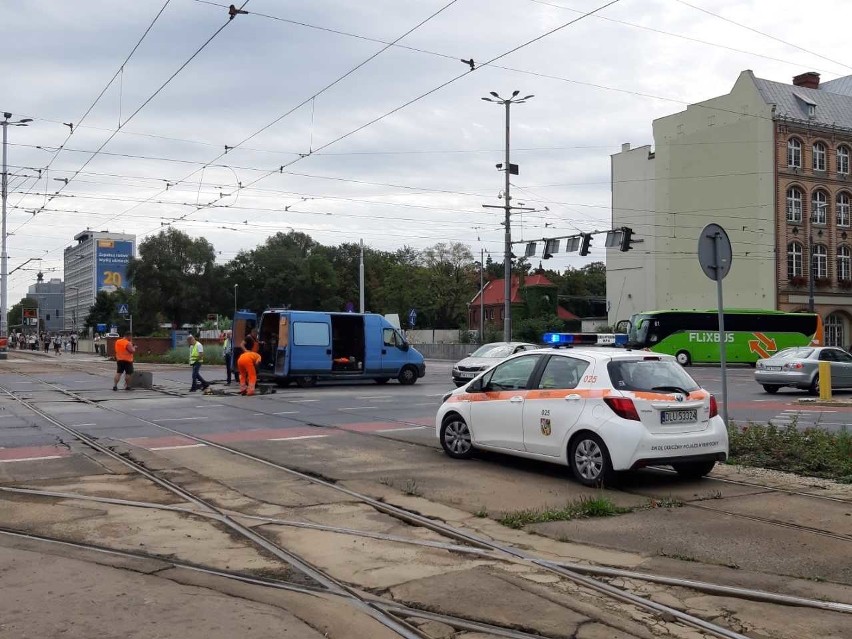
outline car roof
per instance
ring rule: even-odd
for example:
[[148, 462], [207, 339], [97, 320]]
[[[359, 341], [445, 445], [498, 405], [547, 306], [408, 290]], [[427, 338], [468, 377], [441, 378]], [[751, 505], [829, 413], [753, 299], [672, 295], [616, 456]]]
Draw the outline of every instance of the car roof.
[[564, 348], [542, 347], [532, 351], [527, 351], [522, 354], [536, 353], [549, 354], [565, 356], [580, 355], [601, 361], [646, 359], [674, 361], [674, 357], [670, 355], [650, 352], [649, 351], [617, 348], [601, 346], [602, 347], [580, 347]]

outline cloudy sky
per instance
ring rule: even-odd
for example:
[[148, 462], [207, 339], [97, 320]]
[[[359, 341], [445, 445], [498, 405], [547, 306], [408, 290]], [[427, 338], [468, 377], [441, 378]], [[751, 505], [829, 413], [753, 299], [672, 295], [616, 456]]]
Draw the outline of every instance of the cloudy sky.
[[[502, 107], [479, 100], [491, 91], [536, 95], [512, 110], [512, 160], [521, 166], [512, 191], [513, 201], [539, 210], [512, 218], [515, 240], [609, 228], [609, 157], [622, 143], [649, 144], [653, 119], [730, 90], [740, 70], [752, 68], [759, 77], [788, 82], [797, 73], [815, 69], [825, 80], [852, 73], [847, 27], [852, 13], [848, 0], [811, 0], [806, 7], [792, 0], [619, 0], [591, 15], [606, 0], [248, 0], [244, 14], [229, 22], [225, 4], [200, 0], [21, 0], [4, 2], [0, 34], [0, 109], [34, 121], [27, 128], [9, 128], [9, 271], [36, 257], [10, 277], [10, 305], [22, 297], [40, 267], [48, 277], [62, 277], [62, 250], [85, 228], [135, 233], [140, 241], [170, 225], [213, 242], [223, 262], [277, 231], [299, 230], [326, 244], [359, 241], [384, 250], [456, 240], [501, 256], [503, 212], [481, 206], [500, 203], [504, 115]], [[578, 267], [604, 256], [600, 246], [587, 257], [562, 255], [549, 262], [552, 268]], [[473, 72], [460, 58], [476, 61]]]

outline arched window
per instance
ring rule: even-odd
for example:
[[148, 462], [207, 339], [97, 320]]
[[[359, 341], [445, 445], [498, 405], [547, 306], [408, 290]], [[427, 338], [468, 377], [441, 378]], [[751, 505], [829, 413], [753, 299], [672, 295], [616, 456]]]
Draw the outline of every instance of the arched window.
[[850, 151], [848, 147], [842, 144], [837, 150], [837, 170], [838, 174], [848, 175], [850, 171]]
[[825, 318], [824, 324], [825, 346], [843, 347], [845, 342], [844, 337], [844, 325], [842, 317], [836, 313], [832, 313]]
[[828, 278], [828, 255], [827, 246], [820, 244], [816, 244], [813, 248], [813, 259], [814, 277], [822, 279]]
[[813, 145], [813, 170], [818, 171], [826, 171], [826, 147], [823, 143], [819, 142]]
[[803, 276], [802, 245], [797, 242], [793, 242], [787, 245], [788, 267], [788, 279], [795, 277], [799, 277]]
[[824, 191], [819, 190], [814, 192], [812, 202], [812, 210], [811, 221], [815, 224], [826, 224], [827, 220], [828, 196]]
[[796, 187], [789, 187], [786, 195], [787, 209], [787, 221], [790, 223], [802, 223], [802, 191]]
[[842, 245], [837, 248], [837, 268], [838, 280], [847, 281], [852, 280], [852, 251], [849, 246]]
[[845, 192], [838, 193], [836, 204], [837, 206], [837, 226], [848, 227], [850, 224], [850, 198], [849, 194]]
[[796, 138], [792, 138], [788, 140], [787, 147], [787, 153], [788, 167], [793, 168], [801, 168], [802, 164], [802, 149], [801, 142]]

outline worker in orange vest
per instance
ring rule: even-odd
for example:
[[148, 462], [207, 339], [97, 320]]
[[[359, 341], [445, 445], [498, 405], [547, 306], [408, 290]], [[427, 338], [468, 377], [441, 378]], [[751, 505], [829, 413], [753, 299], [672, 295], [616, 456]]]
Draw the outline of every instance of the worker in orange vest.
[[125, 380], [124, 390], [132, 390], [130, 379], [133, 373], [133, 355], [135, 348], [131, 341], [133, 336], [128, 332], [124, 332], [122, 337], [115, 342], [115, 354], [117, 366], [117, 371], [114, 377], [114, 381], [113, 392], [118, 390], [117, 384], [118, 384], [122, 374], [124, 374]]
[[239, 374], [240, 388], [240, 394], [250, 396], [254, 395], [257, 378], [257, 368], [261, 361], [261, 355], [246, 348], [244, 352], [239, 357], [237, 361], [237, 366]]

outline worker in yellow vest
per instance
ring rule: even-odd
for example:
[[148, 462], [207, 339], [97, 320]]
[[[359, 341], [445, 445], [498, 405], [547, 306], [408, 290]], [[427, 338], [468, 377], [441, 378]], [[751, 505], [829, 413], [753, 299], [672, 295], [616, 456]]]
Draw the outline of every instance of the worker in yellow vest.
[[200, 373], [200, 369], [204, 359], [204, 351], [203, 346], [193, 335], [188, 335], [187, 340], [190, 349], [189, 356], [189, 362], [192, 368], [192, 380], [190, 392], [196, 392], [200, 386], [201, 390], [205, 390], [209, 387], [209, 383], [204, 380]]

